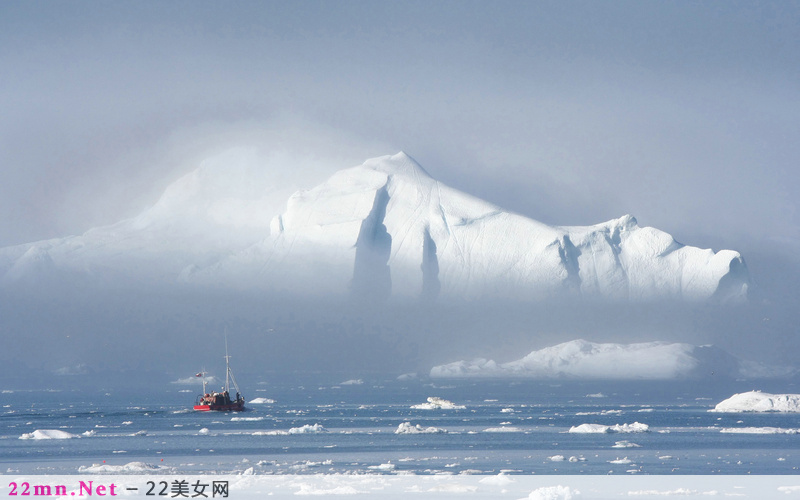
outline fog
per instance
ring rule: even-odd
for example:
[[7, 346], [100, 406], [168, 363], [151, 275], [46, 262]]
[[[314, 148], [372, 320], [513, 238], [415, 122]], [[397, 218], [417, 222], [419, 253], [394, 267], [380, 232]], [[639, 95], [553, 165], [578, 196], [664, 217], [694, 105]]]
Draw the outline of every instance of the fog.
[[5, 343], [4, 376], [23, 374], [44, 383], [57, 372], [122, 381], [142, 377], [162, 382], [213, 363], [225, 328], [245, 372], [289, 376], [298, 370], [396, 374], [425, 371], [435, 364], [479, 356], [506, 361], [548, 345], [580, 337], [598, 342], [663, 340], [718, 344], [737, 356], [791, 365], [797, 352], [800, 230], [797, 205], [800, 117], [800, 6], [784, 2], [739, 3], [530, 2], [403, 2], [383, 5], [370, 2], [170, 2], [165, 4], [5, 2], [0, 11], [0, 214], [0, 247], [77, 234], [132, 217], [154, 204], [168, 185], [220, 151], [245, 146], [266, 160], [282, 154], [286, 171], [275, 173], [281, 193], [316, 186], [332, 173], [375, 156], [405, 151], [441, 182], [531, 218], [554, 225], [589, 225], [629, 214], [691, 246], [741, 251], [751, 273], [750, 297], [746, 305], [555, 303], [392, 304], [366, 307], [345, 296], [323, 300], [119, 283], [96, 289], [75, 284], [31, 283], [1, 292], [0, 331]]

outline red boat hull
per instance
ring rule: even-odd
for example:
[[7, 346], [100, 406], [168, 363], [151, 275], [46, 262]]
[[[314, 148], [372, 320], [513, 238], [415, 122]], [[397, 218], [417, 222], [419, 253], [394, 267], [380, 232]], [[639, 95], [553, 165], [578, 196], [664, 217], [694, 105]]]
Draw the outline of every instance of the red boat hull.
[[244, 404], [242, 401], [241, 403], [221, 404], [204, 404], [194, 405], [193, 409], [197, 411], [244, 411]]

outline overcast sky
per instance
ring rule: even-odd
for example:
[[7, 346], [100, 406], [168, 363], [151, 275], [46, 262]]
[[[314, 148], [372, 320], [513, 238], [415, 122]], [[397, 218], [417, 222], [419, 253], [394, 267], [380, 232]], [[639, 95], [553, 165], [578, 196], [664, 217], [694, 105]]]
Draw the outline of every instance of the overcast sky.
[[631, 213], [642, 223], [668, 231], [683, 243], [744, 251], [777, 247], [790, 259], [800, 247], [797, 202], [800, 172], [800, 2], [775, 2], [426, 2], [94, 2], [4, 1], [0, 9], [0, 246], [77, 233], [139, 213], [174, 177], [193, 168], [215, 141], [285, 145], [331, 157], [331, 171], [357, 164], [369, 157], [405, 150], [438, 180], [523, 214], [556, 225], [588, 225]]

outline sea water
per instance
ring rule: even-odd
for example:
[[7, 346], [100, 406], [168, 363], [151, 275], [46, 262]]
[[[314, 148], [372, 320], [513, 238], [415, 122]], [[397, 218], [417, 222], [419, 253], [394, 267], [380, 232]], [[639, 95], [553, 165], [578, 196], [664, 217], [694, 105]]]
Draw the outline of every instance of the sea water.
[[[200, 388], [174, 385], [137, 391], [24, 390], [6, 389], [0, 396], [0, 472], [19, 474], [143, 473], [154, 474], [375, 474], [382, 475], [501, 474], [611, 474], [624, 475], [797, 474], [800, 470], [800, 414], [708, 412], [715, 404], [737, 392], [758, 389], [775, 392], [798, 392], [795, 387], [773, 383], [769, 386], [733, 382], [706, 388], [699, 383], [621, 382], [567, 382], [384, 380], [366, 378], [339, 383], [323, 380], [283, 383], [257, 382], [242, 391], [249, 402], [244, 412], [194, 412], [192, 406]], [[429, 396], [452, 402], [455, 408], [425, 408]]]

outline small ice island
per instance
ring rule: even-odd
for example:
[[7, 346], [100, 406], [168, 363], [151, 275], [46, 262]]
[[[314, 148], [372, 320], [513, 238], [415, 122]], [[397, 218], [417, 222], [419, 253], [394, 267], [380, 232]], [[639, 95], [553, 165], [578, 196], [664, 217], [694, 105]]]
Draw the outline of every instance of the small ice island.
[[770, 366], [755, 362], [740, 359], [718, 347], [711, 345], [700, 346], [662, 341], [623, 344], [613, 343], [599, 343], [578, 339], [533, 351], [520, 359], [503, 363], [481, 358], [453, 362], [432, 367], [429, 377], [443, 379], [464, 378], [485, 379], [494, 378], [563, 379], [586, 380], [666, 380], [707, 379], [712, 376], [717, 377], [754, 379], [783, 377], [792, 374], [792, 369], [778, 366]]
[[716, 405], [714, 409], [708, 410], [711, 412], [729, 412], [733, 413], [744, 412], [800, 412], [800, 394], [772, 394], [759, 391], [748, 392], [736, 394]]

